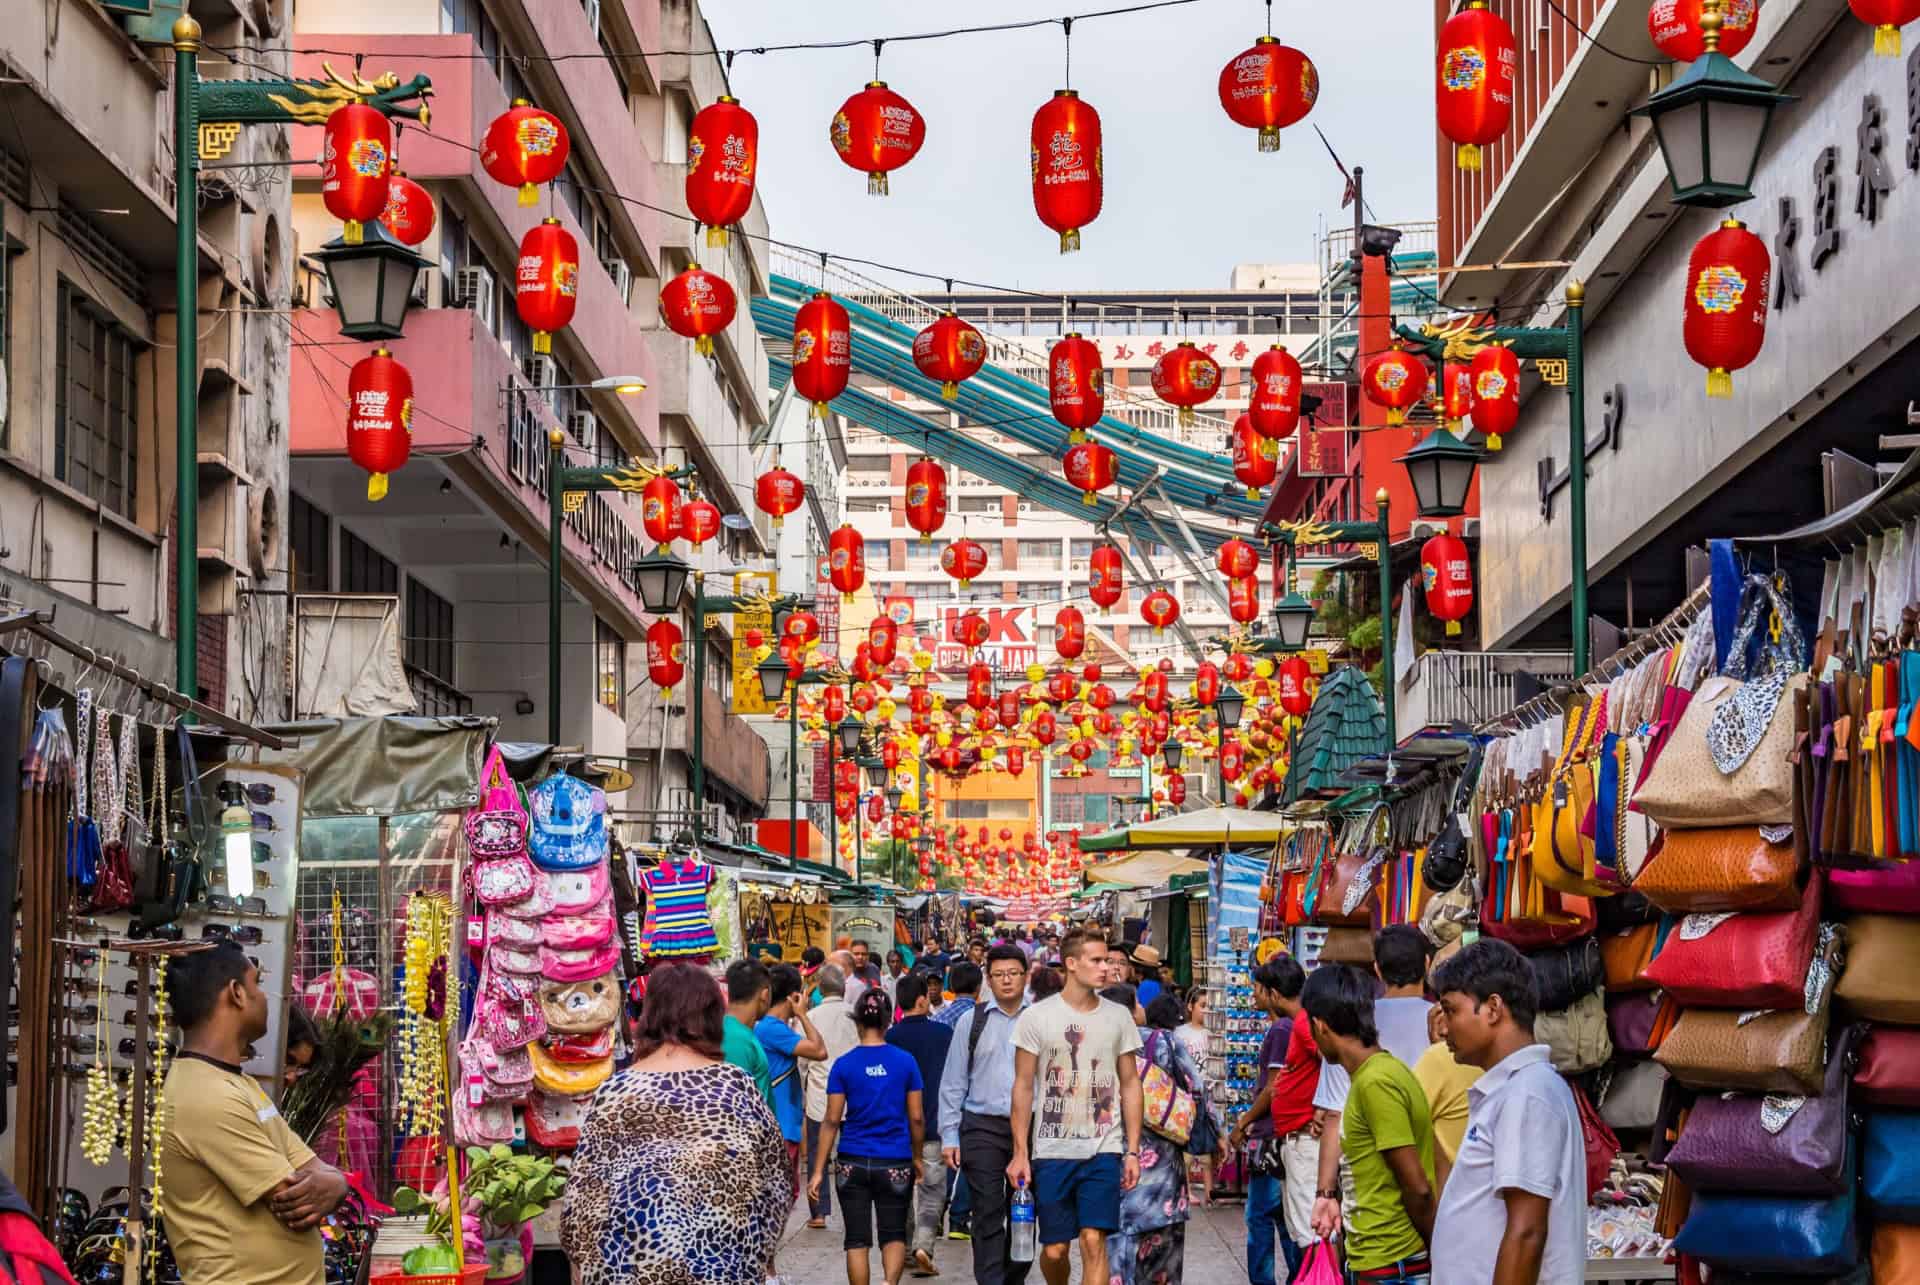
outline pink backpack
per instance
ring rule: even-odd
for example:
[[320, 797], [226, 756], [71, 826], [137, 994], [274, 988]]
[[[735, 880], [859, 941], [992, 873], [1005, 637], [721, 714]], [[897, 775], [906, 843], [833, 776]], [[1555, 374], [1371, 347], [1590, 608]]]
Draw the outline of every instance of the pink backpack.
[[484, 967], [477, 1002], [478, 1019], [482, 1033], [497, 1052], [519, 1048], [545, 1035], [548, 1027], [535, 984], [500, 973], [489, 967]]

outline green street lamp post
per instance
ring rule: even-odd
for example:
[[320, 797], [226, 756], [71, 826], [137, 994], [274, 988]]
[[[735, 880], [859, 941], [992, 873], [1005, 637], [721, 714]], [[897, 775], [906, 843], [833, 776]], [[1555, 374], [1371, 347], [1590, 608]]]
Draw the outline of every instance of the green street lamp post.
[[1751, 185], [1776, 108], [1794, 97], [1777, 91], [1770, 83], [1743, 70], [1718, 48], [1723, 24], [1719, 0], [1707, 0], [1699, 22], [1704, 49], [1686, 71], [1629, 114], [1650, 120], [1668, 172], [1671, 198], [1676, 204], [1705, 208], [1722, 208], [1753, 199]]
[[[197, 422], [199, 379], [198, 342], [198, 181], [202, 160], [227, 154], [243, 125], [322, 124], [334, 109], [352, 101], [367, 105], [387, 116], [428, 122], [431, 81], [421, 74], [404, 83], [390, 73], [367, 83], [356, 74], [350, 80], [327, 68], [328, 79], [202, 81], [197, 72], [203, 29], [192, 17], [183, 15], [173, 23], [176, 262], [176, 536], [175, 687], [187, 696], [197, 694], [199, 448]], [[411, 278], [426, 261], [378, 234], [376, 224], [367, 225], [371, 243], [352, 250], [340, 243], [331, 244], [319, 255], [333, 285], [333, 296], [348, 337], [370, 334], [370, 325], [397, 336], [411, 296]], [[386, 282], [390, 272], [394, 288], [407, 278], [400, 295], [361, 286]]]

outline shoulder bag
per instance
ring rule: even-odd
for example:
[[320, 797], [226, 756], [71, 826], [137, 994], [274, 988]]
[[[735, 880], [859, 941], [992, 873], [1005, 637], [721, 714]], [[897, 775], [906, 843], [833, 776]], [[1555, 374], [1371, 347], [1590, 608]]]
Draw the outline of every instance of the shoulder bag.
[[1855, 1089], [1861, 1102], [1876, 1107], [1920, 1109], [1920, 1030], [1874, 1026], [1869, 1028], [1859, 1047], [1858, 1066], [1854, 1074]]
[[1183, 1148], [1191, 1136], [1197, 1109], [1195, 1096], [1181, 1087], [1173, 1074], [1159, 1065], [1158, 1058], [1162, 1048], [1160, 1041], [1162, 1033], [1157, 1030], [1148, 1034], [1145, 1046], [1139, 1053], [1144, 1109], [1144, 1124], [1155, 1134]]
[[1742, 1012], [1728, 1009], [1684, 1008], [1653, 1055], [1682, 1086], [1707, 1091], [1736, 1090], [1764, 1093], [1817, 1093], [1823, 1083], [1830, 1005], [1823, 1002], [1814, 1014], [1801, 1009]]
[[1907, 1226], [1891, 1223], [1882, 1223], [1874, 1229], [1871, 1242], [1871, 1280], [1883, 1282], [1920, 1281], [1920, 1226]]
[[1535, 982], [1537, 1009], [1543, 1011], [1565, 1010], [1583, 997], [1599, 989], [1605, 980], [1605, 967], [1600, 943], [1590, 935], [1567, 945], [1548, 948], [1526, 955]]
[[1670, 913], [1790, 910], [1800, 904], [1804, 877], [1803, 863], [1794, 843], [1792, 827], [1735, 826], [1669, 830], [1663, 833], [1632, 887], [1660, 909]]
[[1670, 1149], [1664, 1162], [1696, 1189], [1725, 1189], [1776, 1194], [1830, 1196], [1840, 1194], [1850, 1128], [1848, 1092], [1857, 1032], [1843, 1032], [1830, 1059], [1819, 1095], [1753, 1094], [1703, 1095], [1695, 1104], [1676, 1143]]
[[1694, 914], [1685, 916], [1644, 971], [1644, 979], [1685, 1005], [1744, 1009], [1797, 1007], [1830, 984], [1840, 964], [1840, 935], [1836, 926], [1820, 924], [1821, 891], [1817, 880], [1810, 885], [1799, 909], [1787, 912]]
[[1695, 1190], [1690, 1211], [1673, 1244], [1675, 1251], [1736, 1271], [1804, 1274], [1841, 1272], [1854, 1266], [1860, 1257], [1855, 1225], [1855, 1157], [1849, 1154], [1844, 1164], [1839, 1194], [1821, 1198]]
[[1877, 1110], [1868, 1114], [1862, 1137], [1862, 1168], [1863, 1190], [1869, 1208], [1883, 1221], [1907, 1224], [1920, 1223], [1920, 1112]]
[[1852, 916], [1845, 920], [1848, 967], [1839, 980], [1836, 994], [1848, 1013], [1871, 1021], [1920, 1026], [1920, 919], [1891, 915], [1869, 914]]
[[1567, 725], [1562, 751], [1548, 780], [1545, 792], [1534, 807], [1532, 857], [1534, 878], [1551, 890], [1579, 895], [1597, 895], [1611, 890], [1597, 880], [1593, 837], [1583, 832], [1583, 825], [1595, 806], [1600, 739], [1604, 732], [1606, 701], [1597, 698], [1589, 701]]
[[1535, 1039], [1549, 1046], [1551, 1064], [1563, 1075], [1579, 1075], [1597, 1069], [1610, 1059], [1613, 1052], [1603, 997], [1599, 991], [1593, 991], [1583, 996], [1566, 1009], [1537, 1013], [1535, 1023]]

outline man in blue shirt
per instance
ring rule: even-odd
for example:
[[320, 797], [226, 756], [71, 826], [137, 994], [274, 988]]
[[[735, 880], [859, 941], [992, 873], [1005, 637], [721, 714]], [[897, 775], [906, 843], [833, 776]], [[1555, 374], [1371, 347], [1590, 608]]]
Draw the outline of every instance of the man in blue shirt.
[[[765, 1051], [772, 1091], [774, 1112], [786, 1145], [789, 1173], [795, 1198], [801, 1188], [800, 1154], [805, 1120], [799, 1059], [822, 1060], [827, 1056], [826, 1044], [798, 1004], [804, 984], [796, 966], [783, 964], [770, 969], [770, 1006], [753, 1030]], [[797, 1032], [790, 1023], [797, 1021], [801, 1029]]]
[[1016, 1263], [1009, 1258], [1007, 1166], [1014, 1155], [1011, 1116], [1015, 1055], [1011, 1037], [1016, 1021], [1024, 1009], [1029, 960], [1019, 946], [1002, 943], [986, 953], [985, 972], [993, 1002], [982, 1005], [956, 1026], [941, 1081], [938, 1108], [943, 1157], [947, 1165], [962, 1170], [969, 1188], [975, 1278], [978, 1285], [1020, 1285], [1026, 1278], [1032, 1263]]
[[[956, 1030], [962, 1020], [971, 1015], [979, 1003], [983, 974], [981, 968], [963, 959], [950, 965], [946, 974], [946, 988], [954, 997], [933, 1015], [933, 1020]], [[932, 1090], [937, 1093], [939, 1080], [932, 1081]]]
[[1159, 979], [1162, 960], [1157, 948], [1149, 946], [1129, 943], [1126, 954], [1133, 968], [1137, 999], [1143, 1009], [1162, 993], [1162, 985]]
[[[898, 980], [894, 1000], [905, 1015], [887, 1032], [886, 1042], [913, 1055], [925, 1086], [939, 1086], [954, 1036], [954, 1029], [930, 1018], [927, 979], [917, 971]], [[916, 1201], [915, 1227], [911, 1250], [915, 1276], [936, 1275], [932, 1252], [946, 1204], [947, 1176], [940, 1139], [938, 1093], [927, 1094], [921, 1159], [922, 1169]]]

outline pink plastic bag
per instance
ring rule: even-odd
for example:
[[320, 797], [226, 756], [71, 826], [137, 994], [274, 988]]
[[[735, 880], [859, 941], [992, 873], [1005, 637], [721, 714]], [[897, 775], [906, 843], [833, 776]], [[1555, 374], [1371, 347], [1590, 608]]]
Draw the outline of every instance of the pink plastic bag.
[[1308, 1249], [1297, 1274], [1294, 1278], [1294, 1285], [1343, 1285], [1344, 1279], [1339, 1266], [1338, 1253], [1332, 1242], [1322, 1238]]

